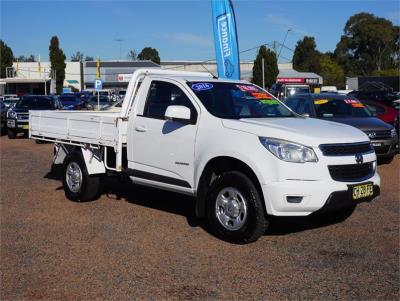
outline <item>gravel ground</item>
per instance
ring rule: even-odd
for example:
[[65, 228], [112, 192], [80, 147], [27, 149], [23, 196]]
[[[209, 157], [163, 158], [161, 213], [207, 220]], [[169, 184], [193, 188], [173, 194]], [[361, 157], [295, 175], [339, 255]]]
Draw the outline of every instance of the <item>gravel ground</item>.
[[36, 144], [33, 140], [22, 139], [10, 140], [4, 135], [0, 138], [1, 156], [1, 176], [0, 180], [1, 198], [1, 300], [60, 299], [79, 299], [83, 300], [102, 299], [171, 299], [176, 300], [199, 299], [280, 299], [314, 299], [399, 300], [399, 156], [389, 165], [378, 166], [382, 181], [382, 194], [374, 203], [360, 205], [351, 217], [344, 222], [331, 225], [318, 225], [306, 219], [275, 220], [270, 230], [258, 242], [248, 245], [233, 245], [214, 238], [197, 223], [193, 216], [193, 198], [129, 184], [123, 186], [115, 181], [108, 181], [103, 186], [104, 193], [98, 201], [84, 203], [73, 203], [65, 198], [58, 172], [50, 172], [52, 157], [52, 144]]

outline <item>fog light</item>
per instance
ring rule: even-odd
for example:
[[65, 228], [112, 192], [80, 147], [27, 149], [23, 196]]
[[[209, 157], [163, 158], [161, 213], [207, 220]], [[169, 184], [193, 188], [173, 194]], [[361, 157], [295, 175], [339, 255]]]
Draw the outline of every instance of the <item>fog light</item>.
[[287, 196], [286, 198], [288, 203], [301, 203], [301, 202], [303, 198], [302, 196]]

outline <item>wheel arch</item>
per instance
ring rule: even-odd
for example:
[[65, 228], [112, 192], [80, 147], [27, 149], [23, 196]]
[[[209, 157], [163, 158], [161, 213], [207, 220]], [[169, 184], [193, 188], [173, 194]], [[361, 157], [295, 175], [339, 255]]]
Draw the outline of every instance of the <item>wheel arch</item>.
[[262, 182], [254, 169], [249, 164], [242, 160], [229, 156], [218, 156], [213, 158], [212, 158], [207, 162], [202, 170], [201, 174], [198, 179], [197, 191], [196, 212], [196, 217], [204, 217], [206, 212], [206, 201], [208, 189], [216, 177], [220, 174], [226, 171], [233, 171], [233, 170], [242, 172], [247, 175], [256, 187], [259, 194], [262, 199], [262, 201], [264, 208], [264, 212], [266, 213], [265, 203], [261, 185]]

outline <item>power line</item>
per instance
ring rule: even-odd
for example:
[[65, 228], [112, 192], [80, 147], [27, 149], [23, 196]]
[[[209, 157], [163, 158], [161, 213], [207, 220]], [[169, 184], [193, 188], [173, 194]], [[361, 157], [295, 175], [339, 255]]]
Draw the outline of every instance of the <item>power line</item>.
[[[169, 70], [178, 69], [183, 67], [197, 65], [201, 65], [204, 69], [209, 70], [202, 65], [211, 62], [215, 62], [215, 61], [214, 57], [213, 59], [209, 59], [202, 61], [184, 64], [181, 64], [176, 66], [163, 68], [165, 70]], [[267, 43], [263, 43], [263, 44], [240, 51], [239, 54], [247, 53], [248, 52], [253, 51], [260, 48], [262, 46], [266, 46], [271, 47], [271, 44]], [[26, 69], [22, 68], [18, 68], [18, 70], [29, 72], [39, 73], [39, 71], [37, 70]], [[292, 49], [278, 42], [276, 43], [280, 45], [280, 46], [294, 52]], [[80, 73], [69, 73], [65, 72], [66, 75], [74, 75], [78, 76], [82, 74]], [[103, 75], [117, 75], [122, 73], [120, 72], [116, 73], [107, 73]], [[84, 75], [91, 75], [96, 76], [96, 73], [84, 73]], [[292, 61], [284, 56], [280, 56], [288, 61]], [[95, 67], [90, 67], [93, 68]]]

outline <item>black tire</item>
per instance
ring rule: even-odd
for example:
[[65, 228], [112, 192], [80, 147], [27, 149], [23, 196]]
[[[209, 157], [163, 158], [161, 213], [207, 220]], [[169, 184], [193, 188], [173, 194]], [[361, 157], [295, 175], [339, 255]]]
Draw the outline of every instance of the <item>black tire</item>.
[[15, 139], [17, 137], [17, 133], [16, 130], [8, 129], [7, 130], [7, 134], [9, 139]]
[[[230, 242], [243, 244], [255, 241], [264, 234], [268, 226], [268, 223], [260, 195], [252, 181], [243, 173], [236, 171], [229, 171], [218, 176], [211, 185], [207, 195], [207, 217], [210, 231], [220, 238]], [[239, 229], [231, 230], [226, 228], [218, 218], [216, 204], [219, 194], [225, 190], [231, 188], [237, 189], [243, 197], [243, 200], [246, 205], [247, 217], [243, 219], [242, 225]], [[221, 206], [220, 210], [224, 210]]]
[[[97, 199], [99, 195], [100, 177], [96, 175], [92, 176], [88, 174], [85, 163], [80, 152], [73, 152], [65, 159], [63, 169], [63, 186], [65, 194], [68, 199], [72, 201], [81, 202], [91, 201]], [[71, 190], [71, 189], [67, 183], [67, 170], [71, 162], [75, 164], [80, 167], [79, 168], [81, 172], [81, 183], [80, 188], [76, 191]]]

